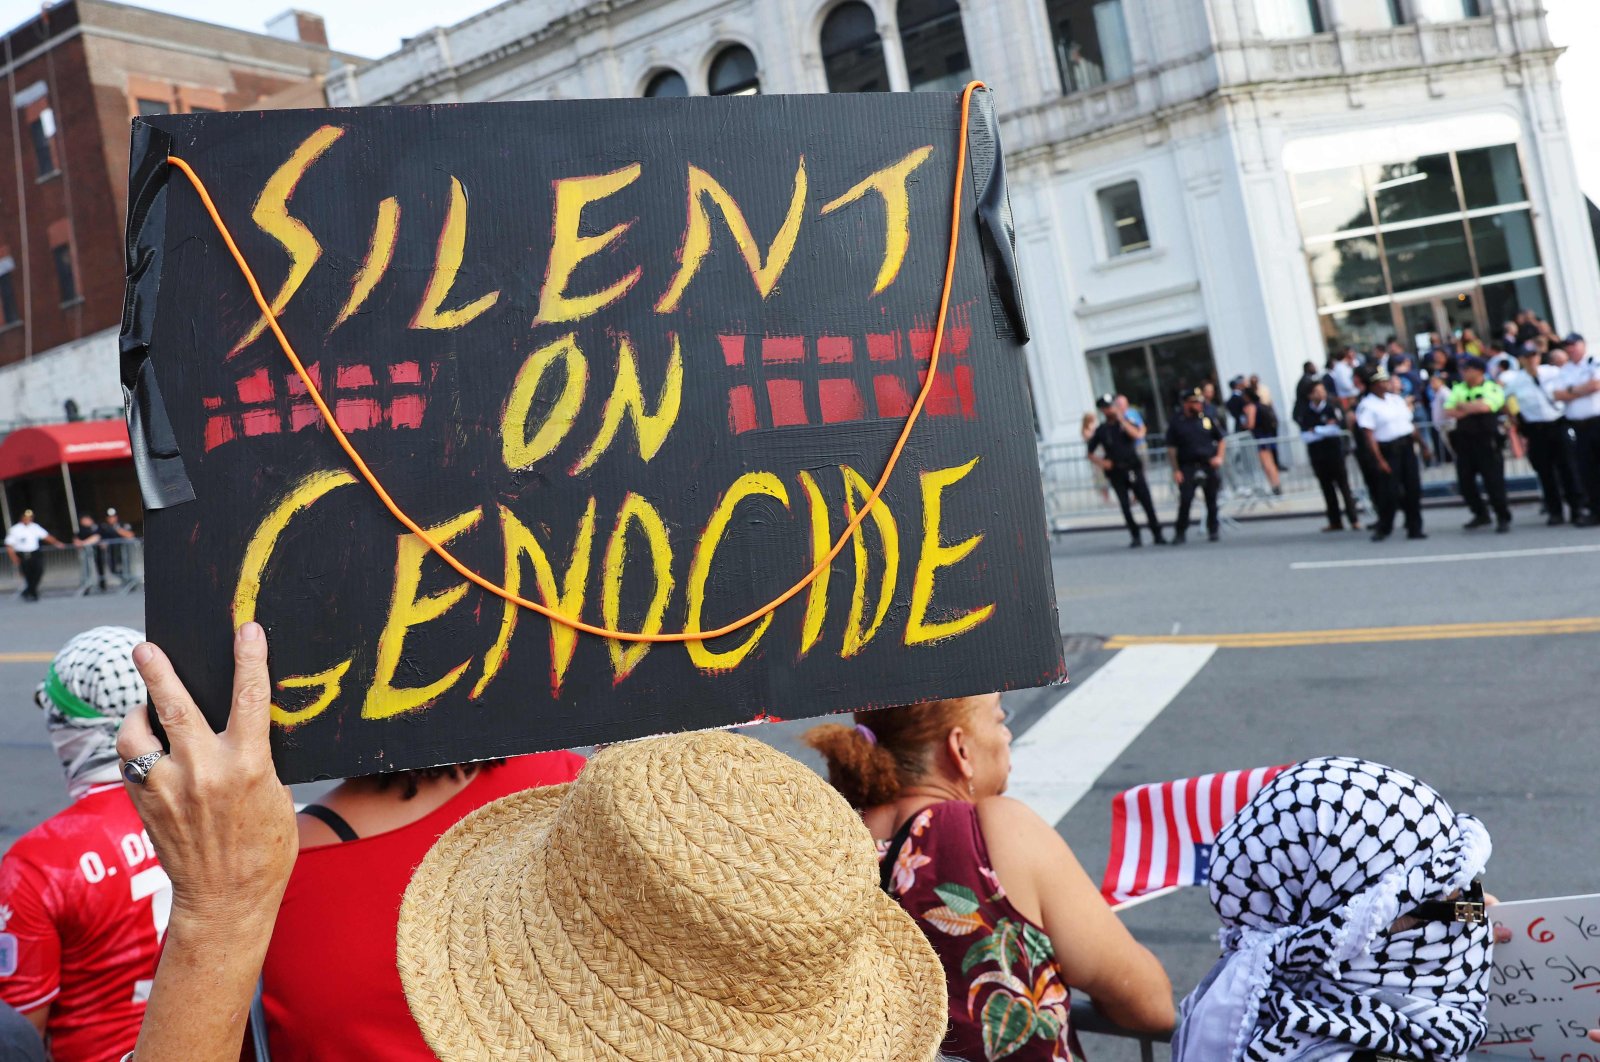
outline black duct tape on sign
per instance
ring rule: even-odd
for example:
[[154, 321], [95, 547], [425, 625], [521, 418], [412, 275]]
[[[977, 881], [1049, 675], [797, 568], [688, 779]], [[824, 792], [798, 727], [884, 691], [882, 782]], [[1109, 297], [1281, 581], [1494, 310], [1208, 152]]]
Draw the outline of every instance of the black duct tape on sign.
[[185, 470], [177, 440], [161, 398], [157, 376], [149, 356], [151, 336], [154, 329], [163, 262], [171, 137], [143, 121], [133, 122], [125, 257], [126, 285], [120, 344], [120, 369], [126, 415], [137, 481], [147, 510], [157, 510], [193, 501], [196, 496]]
[[969, 125], [969, 157], [974, 183], [980, 239], [985, 261], [991, 308], [999, 334], [1025, 344], [1030, 340], [1015, 249], [1015, 232], [992, 93], [984, 90], [974, 94]]

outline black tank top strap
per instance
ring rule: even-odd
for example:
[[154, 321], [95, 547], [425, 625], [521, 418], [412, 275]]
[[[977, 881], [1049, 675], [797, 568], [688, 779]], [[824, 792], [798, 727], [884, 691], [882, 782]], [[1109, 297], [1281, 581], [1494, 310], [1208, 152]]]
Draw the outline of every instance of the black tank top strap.
[[359, 836], [342, 816], [327, 807], [317, 804], [309, 804], [300, 809], [300, 814], [305, 814], [321, 822], [330, 828], [342, 843], [358, 840]]

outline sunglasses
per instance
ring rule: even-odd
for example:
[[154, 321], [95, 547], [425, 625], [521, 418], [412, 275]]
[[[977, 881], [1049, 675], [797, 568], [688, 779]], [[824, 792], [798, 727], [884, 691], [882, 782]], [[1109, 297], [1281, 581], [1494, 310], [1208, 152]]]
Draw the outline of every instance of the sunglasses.
[[1432, 921], [1449, 923], [1458, 922], [1474, 925], [1487, 924], [1487, 918], [1484, 891], [1480, 879], [1474, 879], [1456, 899], [1432, 901], [1421, 904], [1407, 913], [1410, 917], [1423, 921]]

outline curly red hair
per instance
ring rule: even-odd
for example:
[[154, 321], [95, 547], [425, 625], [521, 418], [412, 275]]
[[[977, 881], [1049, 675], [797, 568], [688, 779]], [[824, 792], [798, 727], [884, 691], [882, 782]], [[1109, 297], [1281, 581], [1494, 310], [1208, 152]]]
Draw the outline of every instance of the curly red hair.
[[[932, 767], [934, 752], [953, 728], [968, 724], [978, 698], [951, 698], [892, 708], [853, 713], [858, 727], [831, 722], [809, 729], [802, 740], [822, 755], [828, 766], [829, 781], [854, 808], [862, 809], [890, 802], [908, 785], [927, 775]], [[871, 739], [862, 729], [871, 731]]]

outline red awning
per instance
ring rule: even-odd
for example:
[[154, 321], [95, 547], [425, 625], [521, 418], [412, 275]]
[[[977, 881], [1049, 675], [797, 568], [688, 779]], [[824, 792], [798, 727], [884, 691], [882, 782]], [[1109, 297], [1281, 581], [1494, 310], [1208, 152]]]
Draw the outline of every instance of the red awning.
[[125, 423], [120, 420], [98, 420], [27, 427], [13, 431], [0, 442], [0, 481], [68, 465], [131, 458], [132, 453]]

